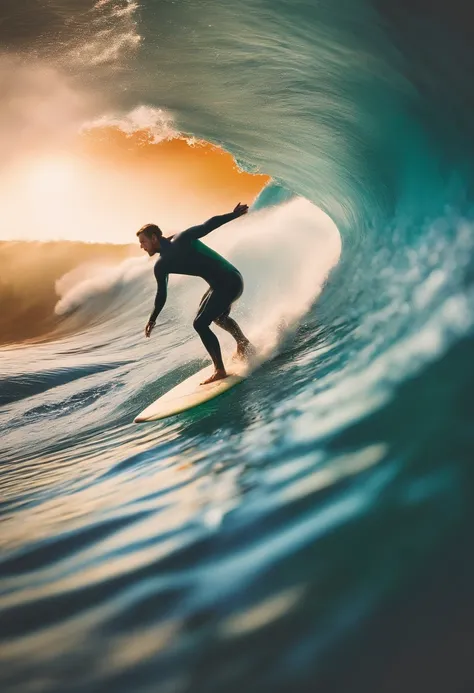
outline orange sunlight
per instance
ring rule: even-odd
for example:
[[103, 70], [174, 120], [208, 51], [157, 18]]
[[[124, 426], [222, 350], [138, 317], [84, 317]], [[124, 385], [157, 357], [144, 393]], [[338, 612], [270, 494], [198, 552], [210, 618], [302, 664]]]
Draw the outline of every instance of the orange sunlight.
[[146, 132], [128, 136], [116, 129], [106, 128], [87, 132], [80, 136], [71, 150], [30, 160], [26, 158], [9, 172], [8, 179], [1, 181], [0, 196], [3, 221], [0, 240], [75, 240], [116, 243], [135, 243], [135, 230], [151, 221], [159, 224], [167, 233], [202, 221], [210, 216], [228, 211], [240, 201], [250, 204], [268, 181], [268, 176], [246, 174], [238, 170], [231, 155], [207, 143], [190, 144], [182, 138], [154, 144], [149, 142]]

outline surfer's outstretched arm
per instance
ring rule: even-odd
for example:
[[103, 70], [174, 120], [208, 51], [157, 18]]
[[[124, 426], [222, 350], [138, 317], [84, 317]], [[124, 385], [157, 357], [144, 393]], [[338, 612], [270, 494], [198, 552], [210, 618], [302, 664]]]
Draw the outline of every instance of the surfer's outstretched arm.
[[229, 222], [239, 217], [248, 212], [248, 205], [239, 203], [232, 212], [222, 215], [214, 216], [201, 225], [196, 226], [189, 228], [181, 233], [178, 237], [189, 239], [196, 240], [208, 234], [212, 231]]

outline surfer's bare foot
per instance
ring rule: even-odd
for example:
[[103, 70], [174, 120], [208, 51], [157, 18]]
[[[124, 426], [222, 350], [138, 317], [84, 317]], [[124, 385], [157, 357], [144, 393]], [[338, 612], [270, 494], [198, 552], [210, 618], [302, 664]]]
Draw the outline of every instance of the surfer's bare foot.
[[202, 385], [207, 384], [223, 379], [227, 377], [227, 374], [225, 370], [217, 370], [213, 373], [214, 374], [200, 384]]
[[241, 343], [237, 344], [237, 349], [235, 353], [232, 358], [233, 361], [248, 361], [256, 355], [257, 351], [255, 347], [249, 342]]

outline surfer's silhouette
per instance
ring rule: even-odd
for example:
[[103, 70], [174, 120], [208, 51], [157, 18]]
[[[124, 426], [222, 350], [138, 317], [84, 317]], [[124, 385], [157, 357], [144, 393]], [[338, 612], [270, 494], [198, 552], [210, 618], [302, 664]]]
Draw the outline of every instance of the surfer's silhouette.
[[243, 280], [239, 271], [223, 257], [198, 240], [226, 223], [248, 213], [248, 205], [238, 203], [231, 213], [213, 217], [201, 225], [189, 228], [182, 232], [166, 238], [156, 224], [146, 224], [137, 233], [140, 243], [140, 247], [153, 257], [157, 252], [160, 256], [155, 265], [154, 272], [158, 286], [154, 308], [145, 329], [145, 336], [149, 337], [164, 306], [167, 298], [168, 274], [183, 274], [201, 277], [210, 285], [201, 301], [193, 325], [198, 333], [214, 364], [214, 373], [203, 384], [214, 382], [227, 376], [218, 339], [209, 326], [213, 322], [233, 336], [237, 343], [236, 358], [245, 359], [255, 351], [235, 320], [229, 317], [231, 306], [241, 295], [243, 290]]

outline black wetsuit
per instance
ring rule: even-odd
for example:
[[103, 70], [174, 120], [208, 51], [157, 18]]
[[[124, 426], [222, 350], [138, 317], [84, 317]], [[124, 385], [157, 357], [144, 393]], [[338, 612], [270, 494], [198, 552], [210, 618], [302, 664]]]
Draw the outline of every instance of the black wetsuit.
[[213, 217], [200, 226], [192, 227], [169, 238], [161, 238], [160, 257], [155, 265], [154, 271], [158, 287], [154, 309], [150, 317], [150, 322], [155, 322], [167, 299], [168, 274], [181, 274], [201, 277], [209, 284], [209, 288], [202, 298], [193, 326], [199, 334], [216, 367], [223, 368], [219, 343], [216, 336], [209, 330], [209, 325], [214, 322], [234, 335], [237, 340], [244, 338], [239, 327], [229, 316], [232, 303], [239, 298], [243, 290], [243, 281], [240, 272], [223, 257], [198, 240], [220, 226], [238, 217], [233, 213]]

